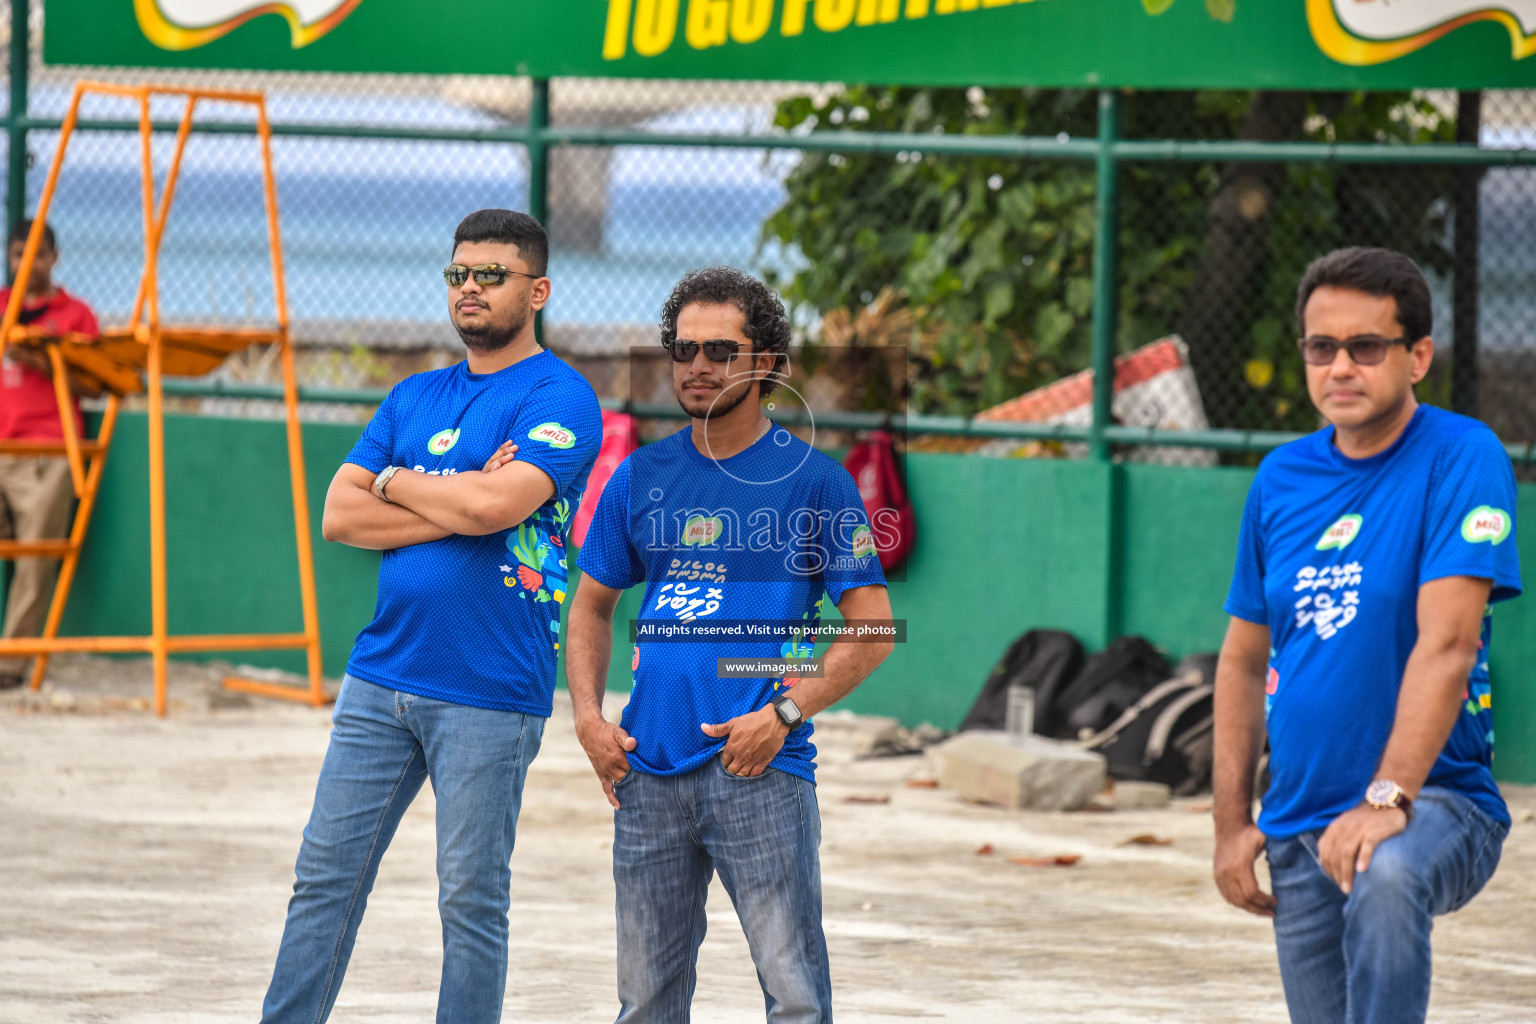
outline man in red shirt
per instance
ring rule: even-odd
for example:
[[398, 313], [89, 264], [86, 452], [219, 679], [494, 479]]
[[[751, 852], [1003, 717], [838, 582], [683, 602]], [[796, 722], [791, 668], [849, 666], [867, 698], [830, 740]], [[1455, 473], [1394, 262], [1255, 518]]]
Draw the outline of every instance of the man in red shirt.
[[[28, 541], [64, 538], [68, 533], [73, 492], [67, 460], [62, 456], [25, 456], [0, 454], [0, 538]], [[10, 344], [0, 362], [0, 440], [61, 440], [63, 435], [49, 362], [37, 350]], [[20, 323], [52, 331], [98, 334], [97, 320], [88, 306], [53, 283], [51, 276], [59, 254], [53, 230], [45, 224], [44, 237], [27, 280]], [[2, 637], [37, 636], [43, 624], [57, 575], [58, 559], [18, 558], [8, 592]], [[21, 686], [29, 658], [0, 658], [0, 690]], [[10, 275], [17, 273], [32, 221], [21, 221], [11, 233], [8, 248]], [[0, 289], [0, 309], [9, 300], [11, 288]], [[78, 433], [84, 433], [77, 403], [73, 409]]]

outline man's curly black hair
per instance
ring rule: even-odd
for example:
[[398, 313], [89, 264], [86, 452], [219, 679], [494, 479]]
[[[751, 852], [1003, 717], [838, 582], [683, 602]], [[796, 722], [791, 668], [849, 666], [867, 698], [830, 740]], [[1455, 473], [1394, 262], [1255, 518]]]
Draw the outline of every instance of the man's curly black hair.
[[693, 304], [729, 304], [740, 310], [744, 317], [743, 334], [753, 342], [755, 352], [781, 352], [769, 376], [760, 381], [760, 396], [766, 397], [778, 389], [788, 374], [788, 351], [791, 335], [790, 321], [783, 303], [767, 285], [751, 276], [727, 265], [691, 270], [678, 282], [662, 309], [660, 323], [662, 344], [670, 344], [676, 337], [678, 316], [682, 309]]

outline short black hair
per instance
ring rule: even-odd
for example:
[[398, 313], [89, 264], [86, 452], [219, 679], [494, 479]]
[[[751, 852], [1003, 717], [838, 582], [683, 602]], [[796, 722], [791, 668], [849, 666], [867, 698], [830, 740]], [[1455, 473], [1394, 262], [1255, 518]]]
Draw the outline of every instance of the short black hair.
[[467, 243], [491, 242], [514, 245], [532, 273], [541, 277], [547, 273], [549, 248], [548, 235], [539, 221], [526, 213], [498, 208], [476, 210], [462, 220], [455, 231], [453, 248], [455, 252], [460, 245]]
[[1432, 301], [1428, 285], [1415, 263], [1404, 254], [1383, 248], [1350, 247], [1333, 251], [1313, 261], [1307, 268], [1299, 285], [1295, 313], [1298, 332], [1305, 334], [1304, 313], [1306, 305], [1315, 290], [1324, 286], [1350, 289], [1378, 297], [1392, 297], [1396, 303], [1397, 319], [1408, 339], [1415, 342], [1430, 335], [1433, 327]]
[[780, 388], [788, 373], [788, 350], [792, 332], [789, 318], [783, 302], [765, 283], [748, 274], [727, 265], [689, 271], [675, 286], [663, 307], [660, 322], [661, 340], [664, 345], [676, 340], [678, 315], [685, 307], [694, 304], [728, 304], [739, 310], [744, 318], [743, 334], [753, 342], [755, 352], [780, 352], [769, 377], [760, 381], [760, 397], [766, 397]]
[[[34, 222], [31, 218], [18, 221], [11, 231], [9, 236], [8, 245], [20, 241], [25, 243], [28, 239]], [[51, 226], [45, 222], [43, 230], [43, 239], [49, 250], [57, 252], [57, 247], [55, 234]]]

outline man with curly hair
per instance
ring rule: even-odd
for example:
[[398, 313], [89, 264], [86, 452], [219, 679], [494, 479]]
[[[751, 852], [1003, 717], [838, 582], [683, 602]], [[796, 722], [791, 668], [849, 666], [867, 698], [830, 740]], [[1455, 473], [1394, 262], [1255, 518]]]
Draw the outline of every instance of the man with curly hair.
[[[840, 636], [818, 662], [804, 630], [818, 625], [826, 594], [847, 621], [891, 619], [886, 589], [864, 505], [846, 469], [766, 418], [759, 403], [787, 377], [789, 324], [783, 305], [763, 283], [730, 268], [710, 268], [685, 275], [663, 308], [661, 330], [677, 399], [690, 418], [690, 427], [628, 456], [605, 487], [580, 555], [582, 574], [569, 617], [568, 676], [580, 740], [615, 811], [614, 873], [617, 897], [619, 1021], [626, 1024], [681, 1024], [689, 1019], [709, 881], [718, 869], [746, 934], [771, 1020], [783, 1024], [831, 1022], [831, 985], [822, 923], [811, 716], [849, 694], [891, 651], [891, 642], [855, 643]], [[613, 610], [623, 590], [643, 582], [646, 588], [630, 659], [634, 685], [620, 725], [604, 720], [601, 706], [611, 652]]]

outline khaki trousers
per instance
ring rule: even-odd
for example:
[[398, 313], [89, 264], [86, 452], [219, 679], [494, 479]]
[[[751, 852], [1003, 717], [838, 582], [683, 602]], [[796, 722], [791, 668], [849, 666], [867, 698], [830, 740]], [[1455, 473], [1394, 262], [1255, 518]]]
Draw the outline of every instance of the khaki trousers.
[[[0, 456], [0, 539], [27, 541], [67, 538], [69, 529], [73, 490], [67, 460], [61, 457]], [[17, 558], [6, 602], [6, 612], [1, 636], [5, 638], [38, 636], [45, 621], [59, 568], [58, 558]], [[22, 675], [28, 670], [31, 658], [0, 658], [0, 675]]]

